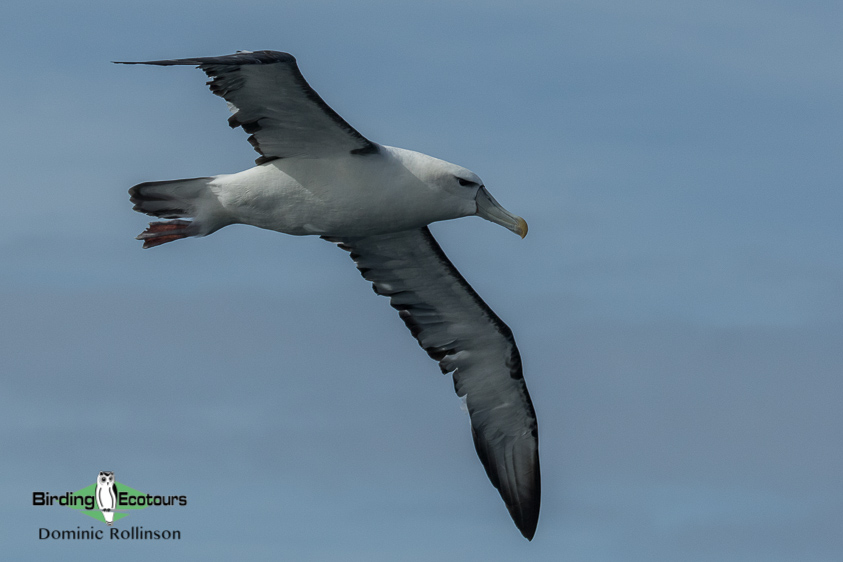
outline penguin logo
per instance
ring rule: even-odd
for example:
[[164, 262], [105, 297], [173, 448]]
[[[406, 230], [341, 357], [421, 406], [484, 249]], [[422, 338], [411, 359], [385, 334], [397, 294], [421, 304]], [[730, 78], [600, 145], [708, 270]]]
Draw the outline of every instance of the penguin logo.
[[115, 484], [115, 480], [114, 473], [110, 471], [101, 471], [97, 478], [95, 495], [98, 508], [102, 511], [103, 515], [108, 526], [112, 525], [114, 517], [114, 511], [117, 506], [117, 488]]

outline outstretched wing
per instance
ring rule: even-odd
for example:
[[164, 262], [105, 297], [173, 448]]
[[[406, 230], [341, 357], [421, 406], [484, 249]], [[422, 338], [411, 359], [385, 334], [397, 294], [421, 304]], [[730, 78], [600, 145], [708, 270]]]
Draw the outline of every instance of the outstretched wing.
[[239, 126], [252, 135], [247, 139], [261, 156], [256, 160], [257, 164], [292, 156], [319, 157], [342, 153], [366, 154], [377, 152], [379, 146], [366, 139], [329, 107], [304, 79], [292, 54], [273, 51], [242, 52], [226, 56], [137, 62], [122, 62], [118, 64], [142, 64], [163, 66], [180, 65], [197, 65], [212, 79], [208, 83], [212, 92], [228, 101], [233, 114], [228, 120], [231, 127]]
[[423, 349], [440, 364], [443, 374], [452, 371], [456, 393], [464, 398], [470, 415], [473, 438], [477, 452], [493, 485], [498, 488], [516, 525], [526, 538], [531, 539], [535, 532], [540, 508], [540, 481], [537, 420], [522, 374], [521, 359], [510, 330], [481, 299], [450, 262], [425, 226], [423, 229], [359, 238], [325, 238], [350, 252], [364, 278], [372, 282], [376, 293], [387, 296]]

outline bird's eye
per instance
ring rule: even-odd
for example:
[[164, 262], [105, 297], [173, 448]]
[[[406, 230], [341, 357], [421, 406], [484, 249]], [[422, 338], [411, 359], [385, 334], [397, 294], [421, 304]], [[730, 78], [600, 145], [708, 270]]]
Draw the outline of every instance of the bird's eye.
[[461, 178], [458, 177], [456, 178], [460, 186], [469, 186], [476, 185], [475, 182]]

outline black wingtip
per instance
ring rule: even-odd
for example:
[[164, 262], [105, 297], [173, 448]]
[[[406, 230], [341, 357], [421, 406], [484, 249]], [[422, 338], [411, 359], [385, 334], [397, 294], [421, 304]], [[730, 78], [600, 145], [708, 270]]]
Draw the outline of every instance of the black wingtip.
[[161, 66], [192, 65], [200, 66], [207, 65], [244, 65], [286, 63], [296, 64], [296, 59], [289, 53], [267, 50], [259, 51], [239, 51], [234, 54], [215, 57], [199, 57], [179, 59], [173, 59], [146, 61], [111, 61], [116, 64], [136, 64]]
[[538, 521], [539, 512], [538, 503], [536, 506], [528, 511], [525, 515], [523, 519], [519, 520], [515, 518], [515, 515], [510, 512], [517, 527], [521, 533], [528, 541], [532, 541], [533, 538], [536, 532]]
[[472, 425], [472, 435], [477, 454], [483, 465], [489, 479], [493, 485], [499, 492], [514, 523], [524, 537], [530, 540], [534, 537], [539, 519], [541, 496], [541, 480], [537, 444], [535, 449], [531, 455], [523, 456], [520, 474], [517, 469], [507, 473], [495, 459], [494, 449]]
[[537, 528], [540, 510], [540, 479], [537, 473], [535, 474], [534, 486], [529, 496], [521, 498], [520, 505], [512, 504], [506, 504], [514, 523], [523, 536], [529, 541], [532, 541]]

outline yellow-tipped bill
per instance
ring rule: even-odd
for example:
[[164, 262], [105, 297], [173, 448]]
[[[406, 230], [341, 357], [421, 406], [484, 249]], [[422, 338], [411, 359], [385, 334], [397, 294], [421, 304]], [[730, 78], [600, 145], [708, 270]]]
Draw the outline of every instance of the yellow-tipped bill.
[[476, 215], [487, 220], [505, 227], [519, 235], [523, 239], [526, 235], [528, 231], [528, 225], [524, 219], [509, 212], [498, 203], [482, 185], [479, 189], [475, 199], [477, 207]]

